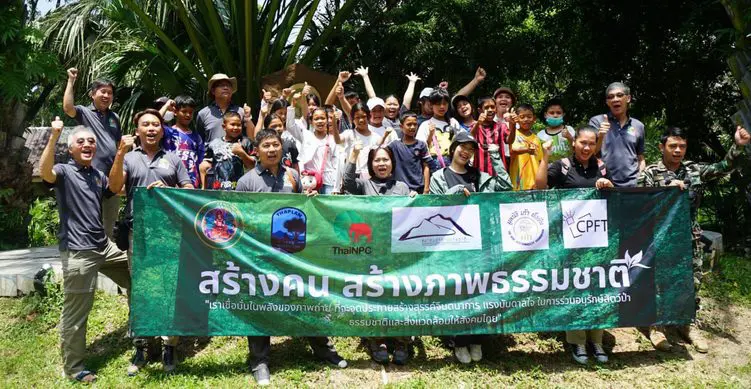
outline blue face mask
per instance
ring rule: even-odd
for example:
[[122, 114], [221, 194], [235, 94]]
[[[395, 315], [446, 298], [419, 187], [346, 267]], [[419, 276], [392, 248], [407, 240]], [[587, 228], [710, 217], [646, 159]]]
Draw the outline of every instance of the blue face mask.
[[545, 120], [548, 126], [555, 127], [562, 125], [564, 121], [563, 117], [546, 117]]

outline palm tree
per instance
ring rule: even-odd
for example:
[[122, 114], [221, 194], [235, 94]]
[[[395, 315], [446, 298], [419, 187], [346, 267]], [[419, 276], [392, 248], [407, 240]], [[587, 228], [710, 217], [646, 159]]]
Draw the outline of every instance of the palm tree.
[[[214, 73], [226, 73], [239, 78], [237, 101], [257, 101], [261, 77], [295, 63], [312, 64], [328, 41], [354, 8], [355, 0], [328, 0], [340, 5], [335, 17], [324, 27], [315, 17], [321, 0], [160, 0], [81, 0], [61, 7], [41, 21], [48, 45], [59, 54], [63, 63], [80, 69], [79, 79], [86, 80], [105, 75], [113, 79], [120, 86], [121, 116], [127, 117], [136, 104], [142, 104], [159, 94], [187, 93], [196, 96], [206, 96], [207, 80]], [[305, 38], [313, 28], [322, 32], [314, 42]]]

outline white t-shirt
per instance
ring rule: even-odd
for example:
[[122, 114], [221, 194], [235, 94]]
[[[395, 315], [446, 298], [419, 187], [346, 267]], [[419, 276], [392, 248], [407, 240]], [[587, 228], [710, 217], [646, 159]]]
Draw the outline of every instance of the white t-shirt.
[[[370, 124], [368, 124], [369, 130], [373, 133], [377, 134], [378, 136], [383, 137], [386, 131], [386, 126], [382, 125], [378, 127], [376, 127]], [[395, 128], [392, 132], [387, 138], [384, 143], [384, 145], [386, 145], [393, 141], [398, 139], [398, 135], [396, 134], [396, 130]]]
[[550, 163], [572, 155], [572, 150], [571, 145], [567, 139], [563, 135], [563, 131], [568, 131], [573, 139], [576, 131], [570, 126], [565, 126], [559, 133], [551, 136], [547, 133], [547, 129], [540, 130], [537, 135], [542, 144], [552, 139], [553, 145]]
[[[440, 150], [442, 155], [448, 157], [448, 150], [454, 134], [464, 130], [456, 119], [452, 118], [448, 122], [434, 118], [431, 118], [423, 122], [419, 127], [416, 135], [416, 139], [427, 143], [430, 125], [432, 122], [435, 126], [435, 134], [438, 141], [438, 147]], [[436, 155], [436, 146], [434, 143], [429, 151], [430, 151], [431, 155]]]
[[371, 149], [375, 148], [380, 144], [381, 138], [377, 133], [371, 131], [370, 135], [366, 136], [361, 134], [355, 130], [345, 130], [340, 136], [343, 142], [345, 156], [348, 159], [356, 142], [360, 141], [363, 145], [363, 148], [360, 153], [356, 165], [356, 172], [361, 174], [361, 178], [366, 178], [368, 175], [368, 171], [367, 164], [368, 154]]

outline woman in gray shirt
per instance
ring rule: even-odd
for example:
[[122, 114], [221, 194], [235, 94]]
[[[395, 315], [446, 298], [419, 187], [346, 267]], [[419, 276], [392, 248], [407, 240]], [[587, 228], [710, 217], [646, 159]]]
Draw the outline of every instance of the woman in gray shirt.
[[[408, 186], [404, 182], [398, 181], [393, 176], [395, 160], [390, 149], [383, 147], [374, 148], [369, 152], [367, 165], [369, 177], [358, 177], [356, 170], [356, 165], [359, 154], [363, 148], [363, 144], [359, 142], [354, 145], [346, 165], [344, 175], [344, 188], [347, 193], [357, 195], [393, 195], [414, 196], [417, 192], [411, 192]], [[359, 176], [366, 176], [364, 170]]]

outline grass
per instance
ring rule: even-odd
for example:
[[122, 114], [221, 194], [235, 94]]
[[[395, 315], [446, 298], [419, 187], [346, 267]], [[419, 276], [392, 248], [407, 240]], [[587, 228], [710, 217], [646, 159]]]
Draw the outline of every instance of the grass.
[[[350, 361], [350, 367], [344, 370], [334, 369], [314, 361], [303, 339], [274, 338], [272, 348], [272, 383], [278, 387], [306, 387], [310, 386], [420, 388], [447, 387], [498, 387], [513, 386], [525, 388], [552, 387], [676, 387], [684, 388], [713, 387], [751, 387], [751, 364], [748, 353], [751, 348], [751, 329], [746, 325], [751, 319], [751, 260], [729, 255], [721, 258], [719, 270], [707, 277], [702, 325], [712, 348], [709, 354], [698, 354], [672, 334], [668, 337], [677, 344], [676, 351], [669, 353], [657, 353], [646, 339], [631, 329], [617, 329], [606, 332], [605, 345], [614, 351], [609, 364], [580, 366], [573, 363], [564, 348], [562, 334], [519, 334], [497, 336], [484, 346], [485, 359], [480, 363], [467, 366], [457, 364], [438, 338], [424, 337], [416, 344], [414, 359], [405, 367], [373, 365], [358, 338], [335, 338], [338, 352]], [[88, 334], [89, 350], [88, 367], [99, 373], [98, 387], [219, 388], [245, 386], [253, 382], [246, 369], [247, 343], [242, 337], [184, 338], [178, 348], [181, 361], [175, 374], [167, 375], [161, 372], [159, 363], [151, 364], [135, 378], [127, 378], [125, 372], [131, 352], [130, 342], [124, 337], [127, 312], [125, 297], [99, 294], [89, 321]], [[0, 298], [0, 387], [72, 387], [76, 385], [62, 378], [56, 325], [59, 319], [60, 295], [53, 293], [50, 298]]]

